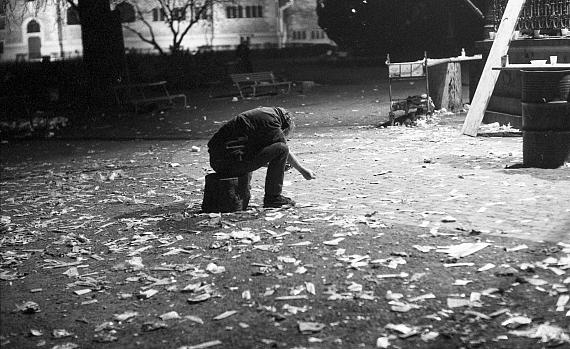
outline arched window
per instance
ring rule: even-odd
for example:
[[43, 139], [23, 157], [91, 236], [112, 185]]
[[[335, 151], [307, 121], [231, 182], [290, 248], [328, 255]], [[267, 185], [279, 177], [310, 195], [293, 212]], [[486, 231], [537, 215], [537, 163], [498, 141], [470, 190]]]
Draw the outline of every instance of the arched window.
[[124, 2], [122, 2], [116, 6], [116, 9], [118, 9], [120, 14], [120, 19], [122, 23], [130, 23], [135, 21], [135, 13], [134, 6], [128, 3]]
[[78, 12], [75, 8], [71, 7], [69, 8], [68, 8], [66, 12], [67, 18], [67, 25], [80, 25], [80, 21]]
[[40, 32], [40, 26], [38, 22], [34, 20], [32, 20], [28, 23], [27, 28], [27, 33], [36, 33]]

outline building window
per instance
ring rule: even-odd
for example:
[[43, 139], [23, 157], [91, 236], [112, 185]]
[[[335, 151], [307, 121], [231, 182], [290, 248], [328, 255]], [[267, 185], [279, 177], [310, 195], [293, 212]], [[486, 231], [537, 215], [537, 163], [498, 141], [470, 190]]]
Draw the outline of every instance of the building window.
[[226, 9], [226, 17], [229, 18], [237, 18], [237, 7], [233, 6], [228, 6]]
[[157, 7], [159, 8], [155, 8], [152, 10], [153, 20], [154, 21], [165, 21], [166, 17], [166, 16], [165, 12], [163, 8]]
[[245, 17], [248, 18], [256, 18], [263, 17], [262, 6], [246, 6], [245, 9]]
[[305, 31], [293, 31], [292, 34], [292, 39], [295, 40], [305, 40], [307, 36]]
[[320, 29], [316, 29], [311, 31], [311, 39], [314, 40], [325, 39], [325, 35], [324, 31]]
[[120, 3], [116, 7], [119, 11], [121, 23], [131, 23], [135, 21], [135, 13], [134, 6], [128, 3], [124, 2]]
[[0, 54], [3, 54], [4, 52], [4, 41], [0, 41]]
[[227, 7], [226, 8], [226, 17], [229, 18], [244, 18], [244, 14], [246, 18], [254, 17], [261, 17], [261, 11], [259, 11], [260, 6], [246, 6], [245, 8], [242, 6], [229, 6]]
[[69, 8], [68, 8], [66, 12], [67, 20], [67, 25], [80, 25], [80, 21], [78, 12], [75, 8], [71, 7]]
[[175, 21], [182, 21], [186, 19], [186, 8], [174, 8], [172, 11], [172, 20]]
[[6, 25], [6, 5], [4, 1], [2, 1], [2, 3], [0, 5], [0, 30], [1, 30], [5, 29]]
[[[168, 15], [167, 17], [165, 10], [161, 7], [157, 7], [152, 10], [152, 20], [155, 22], [159, 21], [164, 22], [168, 20]], [[182, 21], [186, 19], [186, 8], [179, 7], [181, 8], [173, 8], [171, 14], [172, 17], [172, 21]]]
[[28, 23], [27, 28], [27, 33], [36, 33], [40, 32], [40, 26], [38, 22], [34, 20], [32, 20]]
[[194, 12], [196, 15], [196, 19], [200, 20], [200, 19], [204, 20], [208, 20], [212, 17], [210, 15], [210, 11], [208, 8], [200, 7], [195, 7]]

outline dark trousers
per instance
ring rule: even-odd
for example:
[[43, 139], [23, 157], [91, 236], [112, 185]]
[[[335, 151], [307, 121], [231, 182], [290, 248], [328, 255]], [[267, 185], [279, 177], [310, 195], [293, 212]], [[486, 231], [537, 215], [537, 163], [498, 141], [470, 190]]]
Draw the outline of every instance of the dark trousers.
[[[249, 173], [247, 186], [252, 178], [250, 173], [266, 165], [268, 166], [265, 181], [265, 196], [275, 196], [280, 195], [282, 191], [285, 169], [289, 152], [288, 147], [286, 143], [274, 143], [264, 148], [251, 159], [241, 161], [222, 159], [216, 159], [210, 158], [210, 163], [215, 172], [221, 175], [229, 177], [240, 177]], [[245, 184], [239, 183], [240, 186]]]

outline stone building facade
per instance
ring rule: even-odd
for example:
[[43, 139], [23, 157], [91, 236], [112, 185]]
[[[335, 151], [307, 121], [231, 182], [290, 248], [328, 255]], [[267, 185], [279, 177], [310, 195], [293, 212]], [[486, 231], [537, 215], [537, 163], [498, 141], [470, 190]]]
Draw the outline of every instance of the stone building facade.
[[[251, 49], [270, 47], [283, 47], [293, 45], [334, 44], [317, 24], [316, 0], [239, 0], [232, 3], [216, 3], [213, 7], [211, 19], [204, 19], [194, 24], [182, 42], [182, 47], [187, 50], [194, 51], [204, 48], [215, 50], [232, 50], [244, 39], [249, 39]], [[38, 60], [49, 56], [51, 60], [66, 59], [81, 56], [82, 51], [81, 28], [77, 14], [65, 1], [57, 2], [50, 2], [38, 9], [32, 1], [20, 0], [20, 13], [8, 13], [6, 8], [0, 9], [0, 61], [15, 61]], [[172, 39], [172, 34], [162, 19], [160, 10], [158, 6], [145, 13], [145, 19], [150, 25], [158, 43], [167, 51]], [[153, 46], [141, 40], [133, 31], [123, 28], [123, 34], [126, 50], [147, 53], [158, 53]], [[148, 36], [149, 31], [141, 20], [122, 24], [128, 26]]]

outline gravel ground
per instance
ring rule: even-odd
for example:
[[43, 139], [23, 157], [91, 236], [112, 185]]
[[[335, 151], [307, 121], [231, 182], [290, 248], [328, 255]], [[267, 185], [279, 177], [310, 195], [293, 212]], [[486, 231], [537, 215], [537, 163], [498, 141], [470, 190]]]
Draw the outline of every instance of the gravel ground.
[[[49, 140], [10, 140], [1, 144], [1, 190], [2, 222], [0, 240], [1, 342], [2, 348], [375, 348], [380, 347], [411, 348], [534, 348], [570, 345], [567, 298], [569, 278], [570, 173], [567, 166], [552, 170], [522, 168], [522, 139], [518, 137], [468, 137], [458, 135], [463, 115], [444, 115], [418, 127], [377, 128], [386, 108], [385, 83], [340, 86], [322, 85], [308, 91], [235, 102], [228, 98], [211, 98], [198, 94], [191, 97], [192, 108], [140, 114], [108, 115], [93, 123], [78, 124]], [[209, 171], [205, 143], [210, 134], [235, 112], [259, 105], [283, 105], [296, 113], [299, 127], [290, 141], [291, 149], [318, 174], [315, 181], [306, 181], [297, 173], [287, 172], [285, 191], [299, 203], [296, 207], [278, 210], [261, 210], [263, 171], [255, 172], [249, 211], [221, 215], [200, 213], [204, 175]]]

